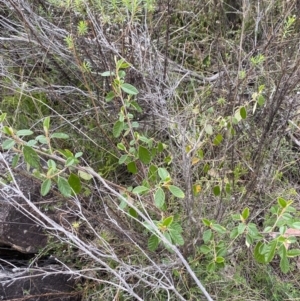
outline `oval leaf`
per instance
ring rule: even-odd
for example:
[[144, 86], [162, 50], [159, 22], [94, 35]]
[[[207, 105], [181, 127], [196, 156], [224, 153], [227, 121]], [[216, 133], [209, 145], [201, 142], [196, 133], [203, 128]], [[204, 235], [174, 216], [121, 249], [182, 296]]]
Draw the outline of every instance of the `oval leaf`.
[[247, 113], [245, 107], [241, 107], [240, 110], [240, 115], [242, 119], [246, 119], [247, 115]]
[[113, 131], [113, 136], [116, 138], [118, 138], [123, 130], [124, 128], [124, 122], [122, 121], [118, 121], [114, 124]]
[[93, 178], [93, 176], [88, 173], [81, 171], [78, 172], [80, 178], [84, 179], [85, 180], [89, 180]]
[[165, 194], [162, 188], [160, 186], [155, 193], [154, 198], [155, 205], [159, 208], [162, 208], [164, 206], [165, 200]]
[[130, 216], [132, 216], [134, 218], [138, 218], [138, 215], [135, 209], [131, 208], [129, 208], [128, 212]]
[[138, 186], [134, 188], [132, 192], [132, 193], [137, 194], [141, 194], [146, 192], [150, 189], [148, 187], [142, 186]]
[[49, 137], [53, 138], [66, 139], [70, 138], [69, 137], [67, 134], [63, 133], [54, 133]]
[[159, 176], [160, 177], [162, 181], [166, 181], [170, 179], [170, 176], [168, 172], [165, 168], [158, 168], [158, 172]]
[[219, 132], [215, 138], [213, 142], [215, 146], [216, 145], [217, 146], [218, 145], [222, 142], [223, 138], [223, 137]]
[[19, 136], [28, 136], [33, 134], [33, 131], [29, 130], [20, 130], [19, 131], [18, 130], [16, 134], [19, 138]]
[[31, 166], [32, 167], [39, 169], [40, 165], [40, 160], [37, 154], [32, 147], [27, 146], [23, 146], [23, 153], [25, 162]]
[[246, 220], [248, 219], [249, 215], [249, 208], [247, 207], [243, 210], [242, 215], [243, 219]]
[[136, 174], [138, 172], [136, 164], [133, 160], [132, 162], [128, 163], [127, 166], [127, 170], [133, 174]]
[[125, 83], [121, 85], [121, 89], [126, 93], [130, 95], [134, 95], [138, 94], [138, 90], [133, 86], [127, 83]]
[[176, 197], [180, 198], [184, 198], [185, 196], [184, 192], [178, 187], [173, 185], [169, 185], [168, 188], [171, 193]]
[[4, 141], [3, 140], [2, 147], [4, 150], [8, 150], [12, 148], [15, 144], [15, 141], [12, 139], [8, 139]]
[[150, 151], [146, 148], [142, 146], [139, 146], [138, 155], [138, 156], [142, 163], [147, 164], [149, 164], [151, 161], [151, 155]]
[[153, 234], [154, 235], [151, 235], [148, 241], [148, 249], [151, 251], [155, 251], [157, 248], [159, 244], [160, 240], [157, 236]]
[[213, 188], [213, 192], [215, 196], [219, 196], [221, 193], [220, 185], [219, 187], [218, 185]]
[[172, 224], [174, 217], [172, 216], [170, 216], [164, 219], [162, 224], [167, 227], [168, 227]]
[[76, 194], [80, 193], [81, 189], [81, 183], [80, 179], [76, 174], [72, 173], [71, 173], [68, 179], [68, 182], [71, 187]]
[[181, 234], [178, 232], [172, 229], [168, 229], [170, 230], [168, 231], [174, 244], [182, 246], [183, 244], [184, 246], [184, 240]]
[[46, 196], [49, 192], [51, 187], [51, 180], [49, 179], [47, 179], [42, 183], [41, 188], [41, 194], [42, 196]]
[[293, 257], [300, 256], [300, 250], [298, 249], [292, 249], [287, 251], [287, 256], [289, 257]]
[[48, 131], [50, 127], [50, 117], [49, 116], [45, 118], [43, 122], [43, 124], [44, 130], [48, 132]]
[[61, 192], [63, 196], [67, 197], [71, 196], [72, 191], [71, 187], [66, 179], [61, 177], [58, 177], [58, 183], [57, 181], [59, 191]]

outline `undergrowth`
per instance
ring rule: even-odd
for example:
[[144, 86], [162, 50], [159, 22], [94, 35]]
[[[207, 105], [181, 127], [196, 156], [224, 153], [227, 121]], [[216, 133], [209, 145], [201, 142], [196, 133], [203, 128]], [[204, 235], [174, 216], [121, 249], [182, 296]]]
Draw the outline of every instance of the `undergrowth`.
[[[86, 281], [82, 289], [86, 300], [112, 299], [127, 300], [278, 300], [298, 298], [300, 221], [298, 200], [299, 104], [299, 10], [296, 1], [192, 1], [82, 1], [0, 1], [0, 25], [3, 35], [1, 39], [0, 78], [2, 136], [1, 141], [2, 150], [16, 155], [9, 169], [11, 180], [20, 161], [24, 160], [29, 174], [39, 180], [41, 197], [54, 193], [69, 205], [52, 208], [58, 212], [70, 211], [76, 219], [60, 225], [35, 207], [36, 220], [52, 236], [75, 249], [72, 264]], [[61, 254], [61, 244], [57, 242], [48, 252]], [[40, 217], [48, 221], [41, 224]]]

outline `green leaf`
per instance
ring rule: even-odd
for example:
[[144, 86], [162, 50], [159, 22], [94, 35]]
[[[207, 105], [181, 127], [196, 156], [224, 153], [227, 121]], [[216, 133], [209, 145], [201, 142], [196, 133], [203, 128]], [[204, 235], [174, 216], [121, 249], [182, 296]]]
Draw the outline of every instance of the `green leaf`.
[[277, 245], [277, 240], [274, 240], [268, 244], [267, 247], [267, 252], [265, 254], [265, 263], [268, 263], [272, 261], [275, 255], [275, 253]]
[[130, 103], [131, 107], [133, 107], [137, 112], [142, 113], [143, 110], [142, 109], [136, 101], [131, 101]]
[[156, 207], [160, 209], [164, 206], [165, 202], [165, 194], [162, 188], [160, 186], [156, 191], [154, 195], [154, 200]]
[[251, 244], [252, 245], [253, 244], [254, 240], [252, 236], [248, 234], [246, 236], [246, 241], [245, 242], [247, 247], [249, 248]]
[[205, 225], [209, 227], [211, 226], [212, 222], [210, 220], [203, 218], [202, 221], [204, 224]]
[[73, 156], [76, 158], [78, 158], [82, 156], [83, 154], [83, 152], [78, 152]]
[[133, 86], [127, 83], [125, 83], [121, 85], [121, 89], [126, 93], [130, 95], [134, 95], [138, 94], [138, 90]]
[[200, 252], [204, 254], [207, 254], [212, 251], [209, 247], [205, 245], [201, 245], [200, 248]]
[[151, 155], [150, 151], [146, 148], [142, 146], [139, 146], [138, 152], [138, 156], [141, 162], [145, 164], [149, 164], [151, 161]]
[[281, 208], [285, 208], [287, 205], [287, 204], [286, 200], [280, 197], [279, 197], [277, 201], [278, 201], [278, 205], [279, 204]]
[[183, 230], [181, 226], [178, 222], [174, 222], [173, 220], [173, 223], [169, 226], [169, 230], [170, 229], [179, 233], [183, 232]]
[[129, 208], [128, 212], [130, 216], [132, 216], [134, 218], [138, 218], [138, 215], [135, 209], [133, 208]]
[[2, 113], [0, 116], [0, 123], [4, 123], [3, 122], [5, 119], [7, 115], [7, 113]]
[[168, 227], [173, 223], [174, 217], [172, 216], [168, 216], [170, 217], [165, 218], [162, 223], [164, 227], [165, 226]]
[[43, 127], [45, 132], [48, 133], [50, 126], [50, 117], [49, 116], [45, 118], [43, 122]]
[[212, 233], [211, 229], [209, 229], [203, 232], [203, 237], [204, 243], [206, 243], [210, 241], [213, 237], [213, 233]]
[[27, 141], [26, 145], [30, 147], [32, 147], [36, 145], [38, 143], [36, 142], [38, 141], [34, 140], [30, 139], [32, 140]]
[[252, 223], [249, 223], [248, 226], [248, 233], [252, 236], [256, 237], [260, 237], [262, 235], [260, 235], [258, 230], [256, 224]]
[[60, 133], [59, 132], [51, 134], [51, 136], [49, 137], [54, 138], [65, 139], [69, 139], [69, 135], [68, 135], [64, 133]]
[[151, 251], [155, 251], [158, 247], [160, 240], [156, 235], [152, 234], [149, 239], [148, 242], [148, 249]]
[[124, 130], [125, 125], [123, 121], [118, 121], [114, 124], [113, 129], [113, 136], [116, 138], [118, 138], [123, 130]]
[[244, 234], [245, 228], [246, 230], [246, 225], [242, 223], [241, 222], [238, 226], [238, 233], [240, 236], [243, 232]]
[[210, 262], [207, 266], [206, 268], [207, 272], [211, 273], [215, 271], [216, 270], [216, 266], [215, 262]]
[[218, 224], [212, 224], [211, 227], [212, 229], [221, 234], [225, 234], [226, 232], [226, 228], [225, 228], [222, 226]]
[[154, 165], [152, 165], [149, 167], [148, 174], [148, 180], [151, 181], [155, 181], [157, 178], [157, 172], [158, 168]]
[[295, 257], [300, 256], [300, 249], [292, 249], [287, 251], [287, 256], [290, 257]]
[[111, 91], [109, 92], [108, 92], [105, 98], [106, 101], [108, 102], [114, 99], [115, 95], [116, 94], [112, 91]]
[[61, 192], [63, 196], [67, 197], [71, 196], [72, 191], [71, 187], [66, 179], [59, 176], [57, 182], [59, 191]]
[[121, 164], [125, 163], [125, 162], [129, 156], [127, 155], [122, 155], [119, 159], [118, 163], [121, 165]]
[[79, 177], [83, 179], [88, 181], [89, 180], [93, 178], [93, 176], [88, 173], [85, 172], [80, 170], [78, 173]]
[[274, 227], [268, 226], [262, 231], [265, 233], [271, 232], [273, 228]]
[[237, 110], [234, 115], [235, 120], [236, 118], [236, 123], [238, 123], [242, 118], [240, 112], [240, 110]]
[[115, 75], [115, 73], [110, 71], [106, 71], [100, 74], [100, 75], [104, 77], [113, 76]]
[[24, 129], [25, 130], [20, 130], [16, 132], [16, 134], [18, 137], [23, 136], [28, 136], [33, 134], [33, 131]]
[[[172, 243], [172, 239], [169, 232], [164, 232], [163, 235], [168, 241], [171, 245]], [[164, 245], [167, 247], [167, 244]]]
[[47, 138], [43, 135], [39, 135], [35, 137], [35, 140], [42, 144], [47, 144], [48, 142]]
[[133, 174], [136, 174], [138, 172], [136, 164], [133, 160], [131, 163], [130, 161], [127, 165], [127, 170]]
[[125, 151], [126, 149], [125, 145], [122, 143], [118, 143], [117, 146], [118, 149]]
[[215, 196], [219, 196], [221, 193], [220, 185], [219, 187], [218, 185], [213, 188], [213, 192]]
[[54, 160], [50, 159], [47, 161], [47, 165], [49, 168], [56, 169], [56, 162]]
[[121, 204], [120, 202], [119, 208], [123, 210], [127, 207], [127, 202], [123, 199], [121, 199]]
[[217, 263], [221, 263], [225, 262], [225, 259], [222, 257], [216, 257], [215, 262]]
[[71, 173], [68, 179], [68, 182], [70, 186], [73, 190], [75, 194], [79, 194], [81, 191], [81, 182], [79, 176], [73, 173]]
[[237, 227], [233, 229], [230, 233], [230, 239], [236, 239], [234, 238], [238, 237], [239, 234], [238, 231]]
[[170, 228], [169, 227], [168, 231], [174, 244], [182, 246], [183, 244], [184, 246], [184, 240], [181, 234], [178, 232]]
[[288, 273], [290, 269], [288, 258], [286, 256], [282, 256], [284, 257], [281, 257], [280, 264], [280, 268], [283, 273]]
[[258, 94], [257, 103], [260, 105], [258, 106], [263, 106], [265, 104], [265, 100], [264, 96], [260, 94], [259, 96]]
[[241, 107], [240, 110], [240, 115], [242, 119], [246, 119], [247, 115], [247, 113], [245, 107]]
[[171, 193], [176, 197], [180, 198], [184, 198], [185, 196], [184, 192], [178, 187], [173, 185], [169, 185], [168, 188]]
[[244, 209], [242, 213], [242, 216], [245, 222], [248, 218], [249, 216], [250, 211], [249, 213], [249, 208], [248, 207]]
[[52, 184], [50, 179], [47, 179], [42, 183], [41, 188], [41, 194], [42, 196], [46, 196], [49, 192], [51, 187], [51, 183]]
[[13, 146], [14, 148], [15, 142], [13, 139], [7, 139], [5, 140], [4, 140], [2, 144], [2, 148], [5, 150], [8, 150], [12, 148]]
[[116, 68], [119, 69], [126, 69], [131, 66], [130, 65], [130, 64], [125, 61], [124, 59], [121, 59], [117, 61]]
[[266, 263], [265, 256], [263, 253], [262, 255], [260, 251], [264, 244], [260, 241], [259, 241], [255, 247], [254, 252], [254, 256], [255, 260], [259, 263], [264, 263], [262, 264]]
[[10, 127], [4, 126], [2, 130], [3, 132], [4, 133], [10, 136], [12, 136], [14, 132], [12, 128]]
[[20, 156], [21, 155], [18, 154], [14, 155], [14, 156], [12, 160], [12, 168], [15, 168], [17, 165], [19, 161], [20, 157]]
[[23, 146], [23, 153], [25, 162], [31, 166], [32, 167], [39, 169], [40, 167], [40, 160], [37, 154], [34, 149], [28, 146]]
[[170, 180], [170, 176], [168, 172], [165, 168], [158, 168], [158, 172], [159, 176], [160, 177], [162, 181], [166, 181]]
[[220, 134], [217, 134], [213, 142], [214, 144], [214, 145], [218, 146], [222, 141], [223, 140], [223, 136], [219, 133]]
[[76, 162], [77, 161], [75, 157], [69, 157], [66, 161], [65, 166], [69, 167], [70, 166], [74, 165]]
[[300, 222], [295, 222], [291, 224], [291, 226], [292, 228], [300, 230]]
[[134, 188], [132, 192], [132, 193], [137, 194], [142, 194], [149, 191], [149, 188], [144, 186], [138, 186]]
[[131, 124], [132, 128], [139, 128], [139, 123], [137, 121], [133, 121]]

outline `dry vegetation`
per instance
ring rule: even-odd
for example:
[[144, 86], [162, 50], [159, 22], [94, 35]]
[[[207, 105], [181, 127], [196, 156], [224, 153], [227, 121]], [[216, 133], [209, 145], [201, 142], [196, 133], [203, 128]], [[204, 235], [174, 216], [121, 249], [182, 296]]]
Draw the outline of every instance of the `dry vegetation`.
[[[299, 298], [299, 273], [297, 231], [293, 238], [285, 231], [299, 228], [299, 172], [298, 155], [300, 147], [299, 104], [300, 59], [299, 54], [299, 1], [262, 0], [258, 1], [212, 0], [208, 1], [136, 0], [71, 0], [67, 1], [53, 0], [0, 0], [0, 81], [1, 111], [8, 114], [3, 122], [2, 147], [5, 151], [24, 154], [26, 162], [35, 167], [35, 159], [26, 159], [26, 152], [32, 152], [49, 164], [31, 174], [43, 182], [42, 193], [46, 194], [48, 183], [52, 193], [61, 194], [68, 205], [53, 204], [54, 209], [73, 216], [75, 221], [60, 224], [46, 216], [42, 208], [31, 203], [12, 181], [13, 195], [3, 191], [12, 202], [14, 194], [23, 197], [36, 213], [35, 219], [53, 236], [64, 242], [63, 250], [69, 249], [77, 274], [87, 279], [84, 287], [86, 300], [206, 300], [294, 300]], [[66, 260], [60, 243], [54, 243], [47, 252], [59, 257], [61, 263]], [[25, 143], [43, 134], [46, 139], [24, 149]], [[32, 130], [32, 135], [16, 135], [17, 130]], [[54, 132], [69, 135], [67, 140], [62, 136], [49, 140]], [[109, 101], [107, 96], [112, 89], [115, 97]], [[14, 169], [7, 165], [13, 179]], [[156, 241], [165, 242], [155, 248]]]

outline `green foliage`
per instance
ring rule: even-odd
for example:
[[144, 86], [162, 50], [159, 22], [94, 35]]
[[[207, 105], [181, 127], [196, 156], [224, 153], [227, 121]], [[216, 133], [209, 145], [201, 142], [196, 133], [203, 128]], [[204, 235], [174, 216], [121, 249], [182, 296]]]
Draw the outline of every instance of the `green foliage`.
[[[164, 152], [165, 146], [160, 142], [156, 142], [149, 138], [143, 133], [139, 131], [139, 124], [132, 121], [134, 117], [134, 112], [141, 112], [141, 109], [133, 97], [138, 94], [138, 90], [133, 86], [125, 82], [126, 70], [130, 65], [123, 59], [119, 60], [115, 60], [116, 68], [115, 72], [107, 71], [100, 74], [105, 77], [110, 76], [114, 76], [112, 84], [113, 90], [109, 92], [105, 100], [110, 101], [114, 98], [120, 99], [122, 104], [119, 113], [119, 118], [113, 126], [113, 136], [121, 139], [117, 144], [117, 148], [123, 152], [118, 161], [120, 165], [126, 164], [128, 171], [134, 174], [138, 173], [137, 164], [141, 164], [143, 169], [149, 169], [148, 176], [142, 180], [147, 185], [140, 185], [135, 187], [131, 193], [141, 196], [147, 195], [153, 192], [153, 203], [158, 210], [167, 211], [166, 196], [166, 192], [170, 192], [173, 196], [181, 199], [185, 197], [184, 192], [178, 187], [172, 184], [172, 180], [170, 175], [166, 168], [149, 165], [160, 153]], [[155, 251], [160, 244], [161, 240], [155, 232], [158, 231], [171, 243], [177, 245], [183, 245], [184, 241], [181, 234], [183, 230], [179, 223], [173, 221], [173, 216], [159, 221], [153, 219], [153, 223], [157, 226], [157, 230], [148, 224], [144, 226], [152, 233], [148, 241], [148, 247], [151, 251]], [[120, 208], [125, 209], [128, 205], [126, 201], [121, 199]], [[131, 141], [123, 143], [129, 135]], [[136, 215], [129, 212], [130, 216], [136, 217]], [[171, 249], [164, 243], [167, 249]], [[151, 187], [150, 183], [154, 184]], [[128, 210], [131, 210], [130, 205]], [[126, 195], [123, 196], [127, 199]]]
[[[174, 254], [166, 254], [172, 245], [181, 246], [197, 276], [206, 281], [210, 291], [217, 299], [270, 300], [297, 299], [299, 294], [288, 281], [284, 282], [282, 274], [274, 275], [280, 268], [287, 280], [300, 254], [296, 240], [299, 235], [300, 225], [298, 209], [289, 199], [298, 199], [296, 189], [299, 176], [297, 165], [298, 101], [295, 97], [298, 87], [298, 50], [299, 20], [294, 1], [250, 2], [243, 6], [237, 1], [225, 0], [215, 6], [213, 2], [193, 1], [170, 1], [165, 3], [149, 0], [66, 0], [49, 0], [43, 13], [64, 35], [64, 48], [54, 35], [41, 49], [37, 38], [32, 35], [32, 54], [26, 56], [10, 49], [9, 39], [5, 40], [3, 55], [1, 85], [2, 99], [0, 108], [6, 112], [0, 115], [3, 134], [1, 144], [3, 150], [15, 153], [12, 166], [16, 168], [22, 155], [29, 171], [41, 182], [41, 196], [47, 196], [55, 189], [65, 198], [81, 193], [84, 199], [89, 196], [97, 213], [108, 207], [122, 225], [128, 225], [131, 231], [148, 239], [148, 250], [155, 251], [160, 247], [160, 254], [151, 254], [158, 265]], [[190, 275], [176, 267], [173, 285], [188, 300], [201, 300], [199, 289], [191, 284]], [[101, 207], [98, 193], [103, 187], [93, 187], [92, 179], [97, 174], [102, 176], [122, 197], [107, 201], [106, 196], [101, 199], [105, 207]], [[158, 289], [147, 299], [164, 300], [173, 298]], [[130, 256], [130, 264], [142, 266], [147, 262]], [[111, 299], [125, 296], [119, 293], [98, 299]], [[37, 34], [46, 32], [41, 21]], [[71, 226], [75, 232], [79, 230], [80, 221]], [[119, 256], [125, 262], [124, 254], [131, 254], [132, 248]], [[143, 223], [143, 216], [147, 216], [152, 223]], [[155, 114], [162, 105], [165, 111]], [[64, 19], [57, 18], [63, 11]], [[227, 276], [232, 267], [234, 272]]]
[[[47, 164], [47, 171], [42, 166], [40, 160], [40, 155], [44, 155], [46, 157], [53, 152], [51, 145], [51, 139], [66, 139], [69, 137], [67, 134], [58, 132], [50, 133], [50, 117], [46, 117], [43, 121], [43, 125], [44, 135], [39, 135], [34, 139], [27, 141], [23, 140], [24, 137], [33, 136], [34, 132], [28, 129], [24, 129], [15, 131], [13, 128], [7, 126], [3, 126], [2, 132], [12, 138], [4, 140], [2, 144], [3, 149], [20, 148], [25, 162], [29, 167], [34, 168], [33, 174], [42, 180], [41, 189], [41, 195], [46, 196], [51, 190], [53, 182], [57, 183], [58, 190], [60, 191], [63, 196], [68, 197], [73, 193], [80, 193], [81, 189], [80, 177], [72, 173], [71, 172], [67, 180], [67, 175], [66, 170], [72, 168], [78, 164], [79, 162], [78, 158], [82, 155], [82, 151], [73, 155], [71, 151], [67, 150], [61, 151], [61, 153], [65, 158], [64, 162], [65, 166], [61, 169], [59, 169], [54, 159], [48, 159]], [[39, 144], [46, 146], [49, 149], [41, 151], [39, 148]], [[1, 117], [2, 123], [5, 122], [6, 115], [2, 113]], [[18, 156], [14, 158], [18, 161]], [[57, 160], [61, 159], [58, 156]], [[80, 173], [79, 175], [84, 178]], [[16, 165], [17, 162], [13, 163]]]

